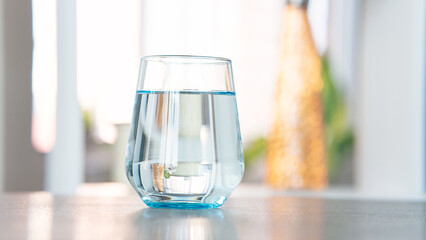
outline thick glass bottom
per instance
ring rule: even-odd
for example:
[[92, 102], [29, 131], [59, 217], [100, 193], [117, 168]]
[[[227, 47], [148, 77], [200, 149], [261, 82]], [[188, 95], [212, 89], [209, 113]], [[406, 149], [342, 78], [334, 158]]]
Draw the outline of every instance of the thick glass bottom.
[[145, 204], [152, 208], [192, 209], [211, 209], [220, 207], [227, 199], [224, 195], [230, 195], [223, 192], [220, 192], [215, 194], [209, 193], [211, 194], [164, 194], [162, 193], [152, 194], [144, 196], [141, 193], [141, 198]]
[[211, 209], [220, 207], [222, 204], [217, 203], [217, 204], [202, 203], [194, 202], [188, 202], [172, 201], [168, 200], [156, 202], [151, 201], [147, 200], [143, 200], [145, 204], [152, 208], [161, 208], [182, 209]]

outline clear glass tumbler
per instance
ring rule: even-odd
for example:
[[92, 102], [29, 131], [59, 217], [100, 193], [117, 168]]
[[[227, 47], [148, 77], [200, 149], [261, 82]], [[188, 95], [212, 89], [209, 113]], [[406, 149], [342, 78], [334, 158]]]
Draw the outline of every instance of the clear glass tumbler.
[[236, 101], [232, 73], [231, 60], [223, 58], [198, 56], [149, 56], [142, 58], [126, 157], [126, 173], [130, 183], [149, 207], [166, 208], [215, 208], [221, 206], [242, 179], [244, 168], [244, 162]]

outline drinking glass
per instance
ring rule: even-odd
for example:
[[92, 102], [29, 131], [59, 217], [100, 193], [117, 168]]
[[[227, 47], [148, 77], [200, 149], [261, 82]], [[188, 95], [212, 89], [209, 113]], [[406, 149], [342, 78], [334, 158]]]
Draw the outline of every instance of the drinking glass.
[[129, 181], [145, 203], [150, 207], [161, 208], [181, 208], [188, 209], [215, 208], [221, 206], [240, 182], [244, 171], [244, 163], [231, 63], [229, 59], [215, 57], [195, 56], [148, 56], [142, 58], [126, 157], [126, 173]]

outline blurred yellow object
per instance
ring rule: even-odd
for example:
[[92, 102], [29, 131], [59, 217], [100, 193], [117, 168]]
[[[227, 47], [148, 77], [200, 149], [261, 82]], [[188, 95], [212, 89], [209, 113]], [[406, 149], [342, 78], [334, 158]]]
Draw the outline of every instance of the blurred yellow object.
[[300, 5], [293, 1], [288, 1], [285, 12], [282, 55], [277, 90], [275, 114], [275, 122], [269, 137], [266, 161], [266, 180], [268, 184], [276, 188], [297, 189], [321, 189], [327, 186], [327, 175], [326, 152], [321, 95], [323, 84], [321, 73], [321, 59], [316, 49], [308, 20], [306, 7], [307, 1], [300, 1]]

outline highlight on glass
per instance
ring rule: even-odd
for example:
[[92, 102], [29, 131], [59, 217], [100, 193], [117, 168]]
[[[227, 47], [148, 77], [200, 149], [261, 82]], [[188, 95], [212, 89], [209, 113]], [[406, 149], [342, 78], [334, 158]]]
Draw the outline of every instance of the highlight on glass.
[[149, 207], [164, 208], [215, 208], [221, 206], [241, 181], [244, 171], [244, 161], [235, 93], [233, 80], [231, 60], [224, 58], [197, 56], [148, 56], [142, 58], [134, 106], [133, 116], [126, 155], [126, 174], [131, 184], [143, 200]]

